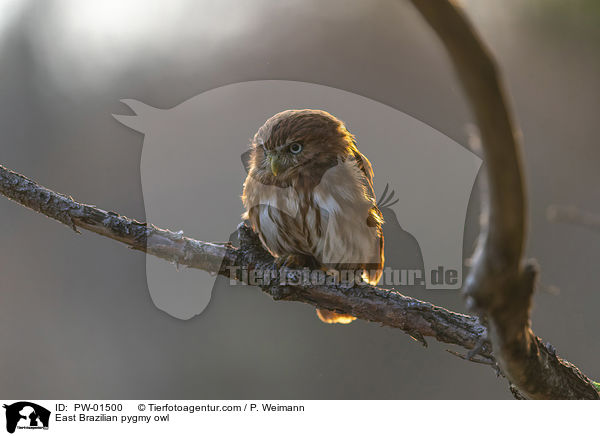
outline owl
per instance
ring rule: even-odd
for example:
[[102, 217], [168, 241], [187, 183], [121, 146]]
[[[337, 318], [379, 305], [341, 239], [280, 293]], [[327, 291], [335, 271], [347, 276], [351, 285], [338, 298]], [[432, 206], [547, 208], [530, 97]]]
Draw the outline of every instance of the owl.
[[[383, 217], [377, 206], [373, 185], [373, 171], [369, 160], [358, 150], [354, 136], [347, 129], [342, 121], [322, 110], [303, 109], [283, 111], [271, 117], [258, 129], [251, 143], [248, 173], [243, 189], [244, 219], [248, 220], [264, 246], [276, 259], [277, 264], [295, 267], [319, 268], [328, 271], [354, 271], [367, 283], [376, 284], [382, 275], [384, 263]], [[347, 324], [356, 318], [349, 315], [318, 308], [316, 313], [323, 322]]]

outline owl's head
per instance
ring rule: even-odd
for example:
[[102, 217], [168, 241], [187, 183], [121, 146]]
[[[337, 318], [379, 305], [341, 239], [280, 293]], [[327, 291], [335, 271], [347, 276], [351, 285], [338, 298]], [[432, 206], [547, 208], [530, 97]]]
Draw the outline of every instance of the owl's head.
[[271, 117], [259, 129], [253, 138], [250, 162], [249, 175], [264, 184], [283, 186], [288, 186], [298, 180], [318, 182], [324, 173], [338, 163], [338, 158], [344, 158], [356, 148], [354, 138], [348, 131], [342, 122], [332, 115], [324, 111], [308, 109], [300, 110], [286, 110]]

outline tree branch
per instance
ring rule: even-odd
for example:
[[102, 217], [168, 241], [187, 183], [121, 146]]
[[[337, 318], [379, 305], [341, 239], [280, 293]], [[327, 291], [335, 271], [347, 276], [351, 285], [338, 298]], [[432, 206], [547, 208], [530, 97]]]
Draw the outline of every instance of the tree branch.
[[[275, 299], [307, 303], [317, 307], [349, 313], [358, 318], [403, 330], [422, 342], [424, 337], [433, 337], [439, 341], [473, 350], [487, 362], [491, 362], [491, 351], [488, 345], [480, 346], [486, 335], [486, 328], [474, 317], [453, 312], [401, 294], [367, 285], [349, 287], [335, 286], [312, 286], [302, 282], [299, 272], [291, 270], [278, 270], [271, 255], [263, 248], [256, 234], [243, 223], [237, 228], [241, 246], [237, 249], [228, 243], [211, 243], [199, 241], [183, 236], [182, 232], [173, 232], [161, 229], [151, 224], [143, 223], [88, 205], [77, 202], [70, 197], [52, 191], [23, 176], [0, 165], [0, 193], [22, 205], [56, 220], [75, 230], [82, 228], [123, 243], [132, 248], [180, 265], [218, 273], [227, 277], [244, 278], [241, 273], [244, 268], [248, 271], [247, 277], [252, 270], [271, 271], [275, 274], [270, 284], [261, 288]], [[289, 285], [280, 285], [285, 281]]]
[[521, 148], [495, 62], [463, 12], [448, 0], [412, 0], [412, 2], [440, 38], [450, 58], [476, 118], [481, 136], [488, 187], [487, 199], [485, 203], [487, 224], [482, 230], [472, 269], [466, 280], [464, 289], [468, 305], [486, 318], [494, 357], [509, 380], [526, 399], [599, 399], [598, 392], [591, 381], [573, 365], [557, 357], [553, 347], [544, 344], [530, 329], [530, 314], [537, 269], [533, 262], [522, 260], [526, 231], [526, 203], [520, 152]]
[[[25, 177], [0, 166], [0, 193], [21, 204], [69, 226], [73, 229], [82, 228], [126, 244], [133, 248], [172, 262], [229, 276], [232, 270], [236, 279], [243, 279], [239, 269], [273, 271], [275, 280], [261, 288], [275, 299], [304, 302], [322, 308], [349, 313], [362, 319], [401, 329], [424, 342], [424, 337], [432, 337], [442, 342], [458, 345], [472, 351], [467, 357], [482, 356], [484, 362], [493, 362], [491, 349], [485, 338], [491, 341], [493, 354], [517, 395], [524, 398], [558, 398], [599, 399], [595, 385], [573, 365], [557, 357], [553, 347], [534, 335], [530, 327], [530, 312], [536, 274], [534, 263], [522, 261], [525, 237], [526, 207], [519, 143], [494, 61], [462, 12], [447, 0], [411, 0], [443, 42], [473, 109], [481, 134], [489, 188], [486, 205], [488, 224], [482, 231], [473, 267], [465, 283], [468, 304], [487, 320], [489, 330], [474, 317], [460, 314], [393, 292], [366, 285], [353, 287], [317, 286], [303, 283], [298, 272], [277, 269], [271, 256], [263, 248], [256, 235], [243, 223], [238, 229], [240, 248], [228, 244], [208, 243], [184, 237], [182, 232], [171, 232], [84, 204], [45, 188]], [[297, 284], [280, 285], [283, 279]]]

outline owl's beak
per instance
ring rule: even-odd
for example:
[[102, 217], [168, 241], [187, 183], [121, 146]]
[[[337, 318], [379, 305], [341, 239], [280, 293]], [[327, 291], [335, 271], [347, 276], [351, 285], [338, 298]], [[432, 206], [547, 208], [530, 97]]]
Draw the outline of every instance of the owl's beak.
[[277, 176], [281, 169], [280, 162], [277, 156], [272, 154], [269, 158], [272, 174], [275, 176]]

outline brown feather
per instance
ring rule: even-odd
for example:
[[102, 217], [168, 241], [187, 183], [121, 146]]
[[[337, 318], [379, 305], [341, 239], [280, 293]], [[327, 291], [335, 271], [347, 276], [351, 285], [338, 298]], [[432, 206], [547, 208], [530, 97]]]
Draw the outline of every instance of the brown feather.
[[[305, 109], [284, 111], [273, 116], [257, 131], [252, 142], [249, 170], [242, 197], [246, 212], [243, 216], [249, 220], [266, 248], [276, 257], [307, 256], [316, 260], [322, 267], [337, 270], [361, 270], [365, 279], [372, 284], [378, 283], [383, 271], [384, 259], [384, 243], [382, 231], [383, 217], [377, 206], [373, 186], [373, 171], [370, 162], [357, 148], [355, 139], [340, 120], [325, 111]], [[336, 322], [336, 316], [323, 311], [319, 316], [327, 322]], [[271, 159], [276, 159], [282, 170], [277, 172], [271, 170]], [[302, 150], [297, 153], [290, 152], [292, 143]], [[349, 316], [338, 316], [340, 322], [347, 321]]]

